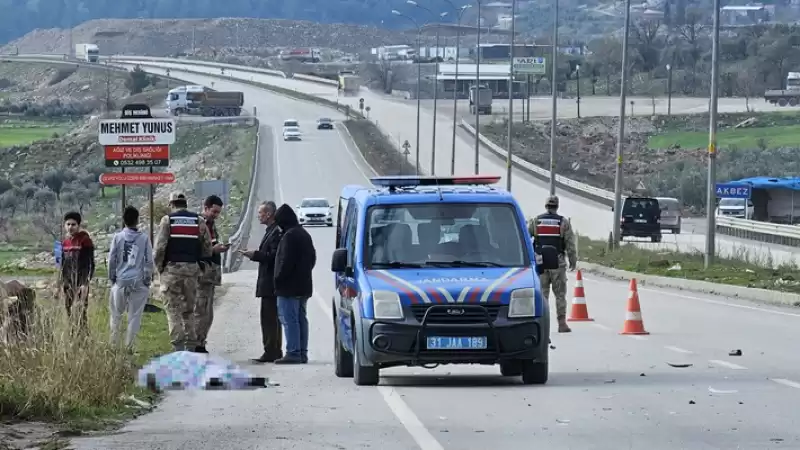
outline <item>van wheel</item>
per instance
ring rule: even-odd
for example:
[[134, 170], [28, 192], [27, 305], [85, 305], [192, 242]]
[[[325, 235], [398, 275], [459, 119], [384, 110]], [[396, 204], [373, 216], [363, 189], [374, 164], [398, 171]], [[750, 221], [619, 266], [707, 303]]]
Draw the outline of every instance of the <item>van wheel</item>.
[[510, 361], [505, 361], [500, 363], [500, 371], [502, 376], [520, 376], [522, 373], [522, 361], [518, 360], [512, 360]]
[[651, 241], [654, 243], [660, 243], [662, 240], [662, 236], [660, 235], [656, 235], [658, 236], [653, 236], [651, 237]]
[[352, 360], [353, 362], [352, 367], [354, 383], [358, 386], [376, 386], [379, 382], [379, 368], [374, 366], [370, 367], [366, 367], [361, 365], [359, 353], [357, 349], [358, 338], [354, 327], [352, 334], [354, 341], [354, 352]]
[[524, 360], [521, 362], [522, 376], [522, 382], [527, 385], [538, 384], [546, 384], [549, 376], [549, 366], [547, 361], [541, 362], [529, 360]]
[[335, 375], [340, 378], [353, 378], [353, 355], [348, 352], [342, 345], [339, 334], [339, 329], [336, 318], [334, 313], [334, 348], [335, 370]]

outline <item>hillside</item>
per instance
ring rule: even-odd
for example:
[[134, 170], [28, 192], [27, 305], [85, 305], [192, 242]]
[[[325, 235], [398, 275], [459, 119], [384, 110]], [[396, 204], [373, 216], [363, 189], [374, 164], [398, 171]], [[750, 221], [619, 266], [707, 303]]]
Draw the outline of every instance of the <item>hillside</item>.
[[[135, 19], [128, 20], [112, 19], [91, 20], [74, 28], [72, 34], [72, 43], [90, 42], [98, 44], [104, 54], [130, 54], [164, 56], [229, 47], [256, 49], [311, 46], [331, 48], [349, 52], [360, 52], [377, 45], [402, 43], [413, 39], [400, 32], [370, 27], [341, 24], [325, 24], [299, 21], [232, 18], [216, 19], [183, 19], [179, 20]], [[70, 34], [68, 29], [55, 28], [34, 30], [0, 48], [0, 53], [14, 53], [17, 49], [21, 53], [67, 53], [70, 45]]]

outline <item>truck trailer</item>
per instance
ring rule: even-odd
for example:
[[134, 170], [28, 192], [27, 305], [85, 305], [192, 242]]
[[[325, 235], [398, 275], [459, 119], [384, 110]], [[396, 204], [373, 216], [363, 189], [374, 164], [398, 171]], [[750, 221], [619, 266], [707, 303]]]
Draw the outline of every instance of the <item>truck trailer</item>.
[[797, 106], [800, 102], [800, 72], [788, 72], [786, 80], [786, 89], [776, 90], [770, 90], [766, 91], [764, 96], [766, 101], [772, 104], [777, 104], [780, 106]]
[[183, 86], [169, 91], [166, 102], [167, 106], [167, 112], [171, 115], [176, 116], [184, 114], [207, 116], [240, 116], [244, 102], [243, 93], [238, 91], [216, 91], [200, 86]]
[[479, 86], [471, 86], [469, 92], [469, 99], [470, 113], [475, 114], [477, 108], [478, 114], [485, 114], [492, 115], [493, 94], [491, 89], [484, 85]]
[[75, 58], [80, 61], [95, 63], [99, 61], [99, 47], [94, 44], [90, 44], [85, 43], [81, 44], [76, 44], [75, 49]]
[[358, 95], [361, 87], [361, 78], [351, 71], [340, 71], [339, 74], [339, 79], [338, 90], [345, 96], [351, 96]]

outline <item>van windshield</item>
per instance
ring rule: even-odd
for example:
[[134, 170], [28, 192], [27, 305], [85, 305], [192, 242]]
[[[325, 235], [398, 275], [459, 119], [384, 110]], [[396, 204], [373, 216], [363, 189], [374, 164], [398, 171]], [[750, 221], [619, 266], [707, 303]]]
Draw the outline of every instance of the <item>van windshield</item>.
[[722, 198], [719, 202], [719, 206], [732, 207], [738, 207], [743, 208], [746, 202], [742, 199], [732, 198]]
[[285, 121], [284, 123], [284, 127], [297, 127], [299, 126], [297, 121]]
[[367, 216], [367, 233], [364, 259], [366, 268], [441, 267], [521, 267], [531, 265], [525, 241], [526, 237], [513, 206], [505, 204], [452, 204], [439, 204], [380, 205], [371, 207]]

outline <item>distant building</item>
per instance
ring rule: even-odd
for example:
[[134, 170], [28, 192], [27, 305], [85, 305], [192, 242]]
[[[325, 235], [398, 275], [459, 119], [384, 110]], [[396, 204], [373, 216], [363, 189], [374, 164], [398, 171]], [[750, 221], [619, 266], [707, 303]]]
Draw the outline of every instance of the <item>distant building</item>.
[[774, 5], [752, 4], [739, 6], [725, 6], [721, 8], [721, 21], [724, 25], [731, 26], [735, 26], [750, 25], [762, 23], [769, 21], [774, 15]]

